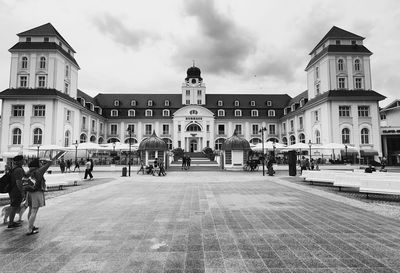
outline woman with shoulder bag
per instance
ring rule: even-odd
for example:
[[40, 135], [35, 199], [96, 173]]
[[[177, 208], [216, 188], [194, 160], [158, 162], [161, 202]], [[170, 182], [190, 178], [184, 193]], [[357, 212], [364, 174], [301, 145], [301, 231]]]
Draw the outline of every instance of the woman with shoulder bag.
[[47, 162], [42, 166], [40, 166], [40, 162], [38, 158], [33, 159], [28, 165], [29, 169], [27, 176], [31, 178], [30, 180], [32, 181], [31, 186], [26, 187], [27, 193], [27, 200], [29, 208], [28, 217], [29, 226], [27, 235], [31, 235], [39, 233], [38, 228], [34, 226], [34, 225], [39, 208], [45, 206], [45, 197], [44, 193], [46, 189], [44, 175], [50, 166], [57, 158], [57, 156], [51, 160]]

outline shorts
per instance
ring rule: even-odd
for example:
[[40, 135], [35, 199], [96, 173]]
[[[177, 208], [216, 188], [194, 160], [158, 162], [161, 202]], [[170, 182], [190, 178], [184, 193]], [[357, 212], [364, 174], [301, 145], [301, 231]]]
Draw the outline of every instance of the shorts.
[[42, 191], [36, 191], [32, 192], [28, 192], [27, 196], [28, 206], [34, 208], [42, 207], [45, 206], [45, 199], [44, 192]]

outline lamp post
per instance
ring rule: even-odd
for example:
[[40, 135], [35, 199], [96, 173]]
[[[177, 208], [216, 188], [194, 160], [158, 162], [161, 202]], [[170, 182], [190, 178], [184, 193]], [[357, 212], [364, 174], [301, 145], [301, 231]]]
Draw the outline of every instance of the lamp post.
[[39, 154], [40, 144], [38, 144], [37, 147], [37, 158], [39, 158]]
[[310, 163], [311, 161], [311, 150], [312, 144], [310, 139], [308, 143], [309, 147], [309, 153]]
[[112, 164], [115, 164], [115, 149], [116, 143], [114, 139], [112, 143], [113, 147], [113, 157]]
[[74, 142], [75, 150], [75, 165], [78, 161], [77, 160], [77, 152], [78, 144], [79, 146], [77, 139], [75, 143]]
[[265, 176], [265, 160], [264, 145], [264, 133], [267, 129], [266, 127], [262, 127], [261, 129], [260, 127], [259, 133], [263, 134], [262, 135], [262, 160], [263, 172], [263, 176]]
[[276, 152], [276, 147], [275, 138], [273, 141], [273, 160], [274, 164], [276, 161], [276, 157], [275, 150]]
[[345, 145], [345, 163], [347, 163], [347, 151], [348, 147], [346, 143]]
[[129, 150], [128, 165], [128, 173], [130, 177], [131, 175], [131, 143], [132, 131], [130, 126], [129, 125], [127, 130], [129, 134]]

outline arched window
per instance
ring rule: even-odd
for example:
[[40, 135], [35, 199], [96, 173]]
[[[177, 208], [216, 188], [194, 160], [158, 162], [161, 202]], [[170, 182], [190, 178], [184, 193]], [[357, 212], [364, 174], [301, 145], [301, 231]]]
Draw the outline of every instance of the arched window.
[[290, 138], [290, 145], [292, 145], [296, 143], [296, 140], [294, 135], [291, 135]]
[[273, 117], [275, 116], [275, 110], [268, 110], [268, 116]]
[[12, 144], [17, 145], [21, 144], [22, 133], [21, 129], [17, 128], [15, 128], [12, 132], [12, 140], [13, 138]]
[[170, 106], [170, 101], [169, 100], [165, 100], [164, 102], [164, 106]]
[[98, 140], [98, 144], [102, 144], [104, 141], [103, 137], [99, 137]]
[[153, 111], [149, 109], [145, 110], [145, 115], [146, 117], [150, 117], [153, 116]]
[[135, 110], [131, 109], [132, 110], [128, 110], [128, 116], [135, 116]]
[[357, 58], [354, 62], [354, 70], [356, 71], [360, 71], [360, 60], [358, 59]]
[[[138, 142], [135, 138], [131, 138], [130, 141], [131, 145], [138, 143]], [[129, 144], [129, 139], [128, 137], [125, 141], [125, 143]]]
[[118, 116], [118, 110], [111, 110], [111, 116], [115, 117]]
[[369, 144], [369, 129], [365, 128], [364, 127], [361, 131], [361, 144]]
[[113, 102], [114, 106], [119, 106], [120, 104], [119, 100], [114, 100], [114, 104]]
[[84, 143], [87, 142], [87, 138], [86, 134], [81, 134], [80, 137], [80, 143]]
[[218, 106], [223, 106], [223, 101], [222, 100], [218, 100], [217, 103]]
[[316, 130], [315, 133], [316, 144], [320, 144], [321, 143], [320, 140], [320, 131], [318, 130]]
[[186, 131], [201, 131], [201, 127], [199, 125], [195, 124], [192, 124], [188, 126]]
[[162, 116], [168, 117], [166, 116], [170, 116], [170, 110], [166, 109], [164, 109], [162, 113], [164, 115]]
[[251, 116], [253, 117], [257, 117], [258, 115], [258, 110], [253, 110], [255, 109], [251, 110]]
[[42, 56], [40, 59], [40, 64], [39, 65], [40, 69], [45, 69], [46, 67], [46, 58]]
[[254, 145], [258, 145], [257, 144], [262, 142], [263, 141], [259, 138], [252, 138], [249, 142]]
[[234, 101], [234, 106], [240, 106], [240, 102], [237, 100]]
[[28, 63], [28, 58], [24, 56], [23, 58], [22, 56], [21, 67], [23, 69], [27, 69]]
[[130, 106], [131, 105], [132, 106], [136, 106], [137, 104], [136, 100], [131, 100]]
[[33, 142], [34, 146], [36, 143], [36, 145], [38, 144], [42, 144], [42, 129], [38, 128], [35, 128], [33, 131]]
[[192, 110], [188, 113], [191, 115], [198, 115], [198, 111], [196, 110]]
[[234, 114], [237, 118], [238, 117], [242, 116], [242, 111], [240, 110], [235, 110]]
[[215, 150], [221, 150], [222, 148], [222, 146], [225, 141], [225, 139], [221, 138], [220, 138], [216, 140], [215, 143]]
[[166, 143], [169, 150], [172, 150], [172, 140], [167, 138], [163, 138], [163, 141]]
[[225, 116], [225, 111], [221, 109], [219, 111], [218, 109], [217, 115], [223, 117], [221, 116]]
[[299, 139], [300, 144], [301, 143], [305, 143], [305, 135], [303, 133], [299, 134], [299, 138], [298, 136]]
[[147, 106], [153, 106], [153, 101], [152, 100], [148, 100], [147, 102]]
[[282, 140], [283, 144], [286, 145], [288, 144], [287, 138], [285, 137], [283, 137]]
[[253, 101], [250, 101], [250, 105], [252, 106], [256, 106], [256, 105], [255, 101], [251, 100]]
[[342, 128], [342, 143], [345, 144], [349, 144], [350, 142], [350, 130], [348, 128], [344, 128], [343, 130]]
[[67, 130], [64, 135], [64, 147], [66, 147], [70, 146], [70, 134], [71, 136], [70, 131]]
[[338, 71], [343, 71], [344, 69], [344, 63], [343, 59], [339, 59], [338, 62]]
[[90, 142], [95, 143], [96, 143], [96, 136], [91, 136], [90, 138]]

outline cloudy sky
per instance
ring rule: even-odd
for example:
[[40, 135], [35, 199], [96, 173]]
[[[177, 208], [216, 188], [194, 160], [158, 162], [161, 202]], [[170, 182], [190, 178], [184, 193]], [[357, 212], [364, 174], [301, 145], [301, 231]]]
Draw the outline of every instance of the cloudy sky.
[[93, 96], [99, 93], [180, 93], [180, 87], [186, 75], [186, 70], [194, 62], [200, 68], [209, 93], [286, 93], [293, 96], [307, 89], [305, 67], [310, 58], [308, 54], [333, 25], [365, 37], [364, 44], [374, 53], [372, 57], [373, 89], [388, 97], [381, 105], [400, 97], [397, 92], [400, 85], [400, 2], [396, 0], [340, 0], [332, 1], [310, 0], [299, 1], [295, 0], [214, 0], [116, 0], [112, 1], [82, 0], [57, 1], [53, 0], [0, 0], [0, 34], [0, 90], [8, 88], [10, 55], [8, 49], [17, 42], [16, 34], [49, 22], [56, 28], [77, 52], [75, 56], [81, 68], [79, 75], [79, 88]]

